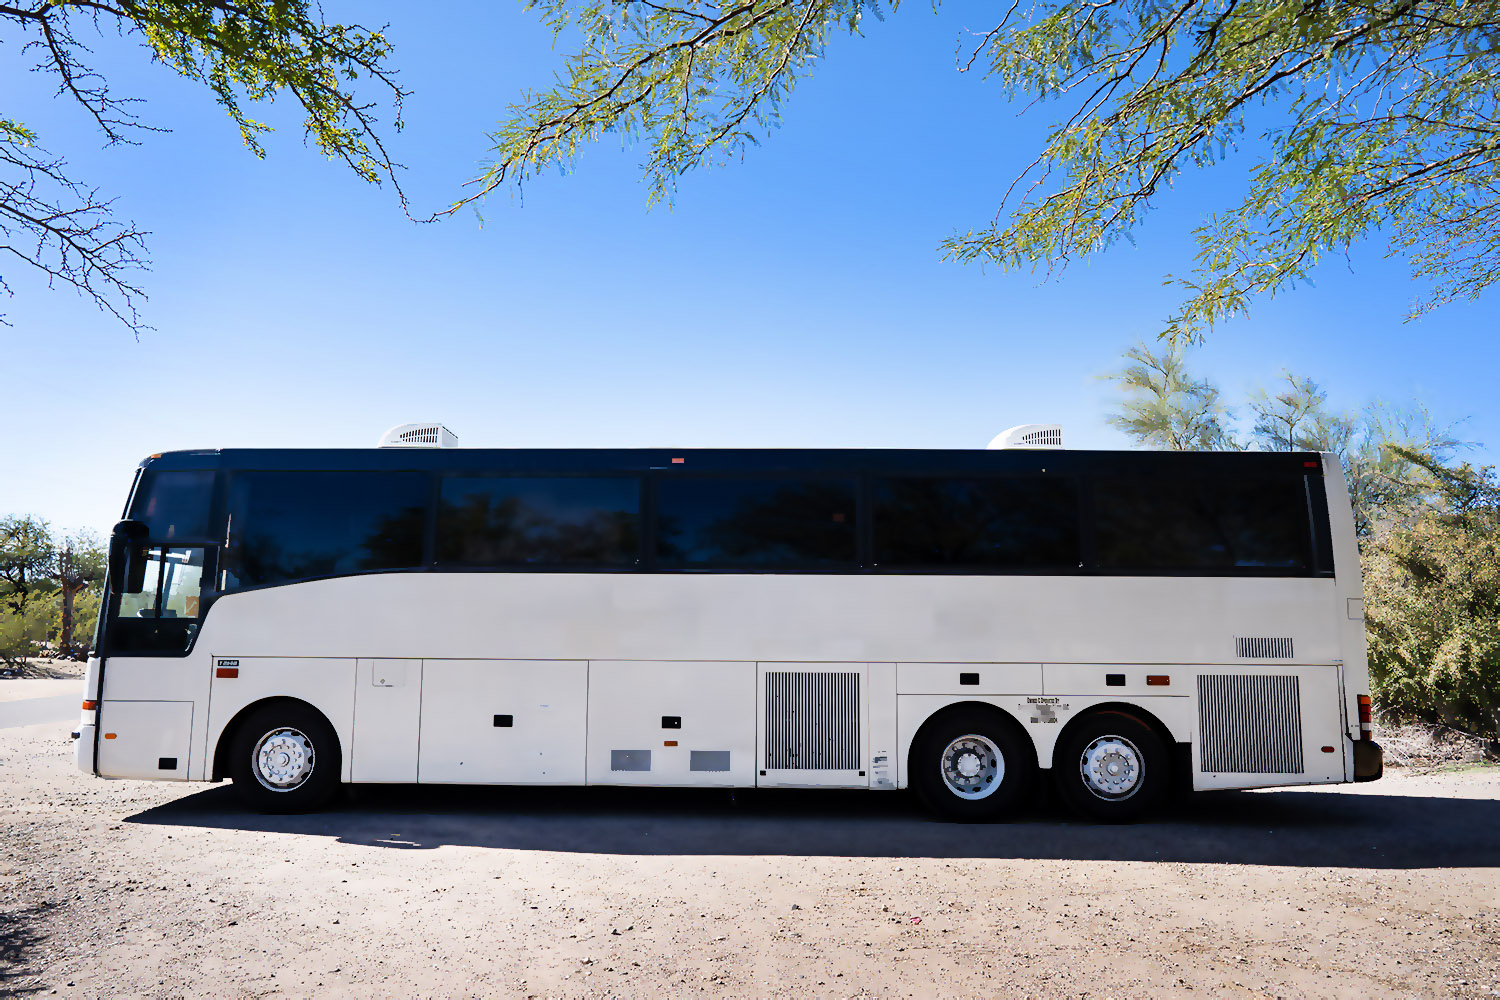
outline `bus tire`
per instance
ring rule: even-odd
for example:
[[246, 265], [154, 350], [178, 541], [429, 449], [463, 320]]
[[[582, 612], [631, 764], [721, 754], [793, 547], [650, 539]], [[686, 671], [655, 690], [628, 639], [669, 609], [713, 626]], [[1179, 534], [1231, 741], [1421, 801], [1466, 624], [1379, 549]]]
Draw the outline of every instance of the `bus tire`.
[[1088, 819], [1105, 822], [1129, 822], [1160, 805], [1171, 786], [1172, 761], [1165, 744], [1152, 728], [1130, 713], [1108, 709], [1082, 719], [1066, 733], [1054, 751], [1053, 768], [1059, 795], [1072, 811]]
[[986, 822], [1010, 815], [1032, 784], [1035, 771], [1035, 758], [1010, 720], [997, 710], [976, 706], [966, 706], [946, 713], [924, 726], [914, 743], [909, 758], [910, 782], [927, 809], [941, 818], [962, 822]]
[[229, 772], [237, 792], [250, 807], [265, 813], [290, 813], [314, 811], [327, 803], [340, 787], [341, 751], [336, 733], [319, 711], [299, 702], [270, 703], [252, 711], [239, 725], [232, 745]]

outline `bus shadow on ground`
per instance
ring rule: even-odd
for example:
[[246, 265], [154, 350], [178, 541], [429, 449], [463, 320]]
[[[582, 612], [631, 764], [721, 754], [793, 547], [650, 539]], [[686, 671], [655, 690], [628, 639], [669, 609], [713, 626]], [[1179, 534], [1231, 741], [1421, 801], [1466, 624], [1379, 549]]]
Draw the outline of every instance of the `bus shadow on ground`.
[[448, 845], [515, 850], [642, 855], [759, 855], [1205, 862], [1286, 866], [1379, 868], [1500, 867], [1500, 800], [1297, 790], [1201, 793], [1181, 798], [1148, 822], [1108, 827], [1076, 821], [1048, 805], [1036, 807], [1012, 822], [972, 826], [934, 821], [909, 794], [836, 791], [366, 786], [323, 813], [289, 816], [260, 815], [246, 810], [229, 786], [221, 785], [130, 816], [129, 823], [337, 837], [344, 843], [402, 849], [428, 849]]

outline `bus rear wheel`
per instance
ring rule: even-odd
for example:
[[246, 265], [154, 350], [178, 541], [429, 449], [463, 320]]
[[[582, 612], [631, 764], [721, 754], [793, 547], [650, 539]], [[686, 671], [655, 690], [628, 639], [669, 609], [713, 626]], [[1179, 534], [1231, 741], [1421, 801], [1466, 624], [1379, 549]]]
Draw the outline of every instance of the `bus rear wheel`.
[[1129, 822], [1154, 808], [1165, 798], [1170, 782], [1170, 765], [1165, 744], [1149, 726], [1129, 713], [1104, 710], [1077, 723], [1058, 744], [1054, 754], [1054, 768], [1059, 794], [1073, 811], [1089, 819], [1106, 822]]
[[341, 770], [341, 754], [337, 736], [324, 717], [310, 706], [294, 703], [264, 705], [241, 721], [234, 738], [230, 772], [236, 791], [249, 806], [266, 813], [289, 813], [313, 811], [325, 805], [338, 790]]
[[1012, 813], [1032, 783], [1035, 767], [1032, 756], [1008, 719], [997, 710], [978, 707], [967, 707], [953, 711], [925, 726], [913, 745], [909, 760], [910, 782], [927, 808], [941, 818], [964, 822], [992, 821]]

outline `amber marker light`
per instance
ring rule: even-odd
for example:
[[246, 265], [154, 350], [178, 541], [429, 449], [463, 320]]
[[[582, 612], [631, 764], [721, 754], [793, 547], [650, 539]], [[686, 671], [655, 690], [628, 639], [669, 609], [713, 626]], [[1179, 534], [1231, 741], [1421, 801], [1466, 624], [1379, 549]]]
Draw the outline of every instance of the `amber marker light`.
[[1146, 682], [1148, 686], [1170, 686], [1170, 675], [1147, 675]]
[[111, 740], [116, 739], [117, 734], [113, 733], [108, 733], [104, 734], [104, 739]]
[[97, 709], [97, 702], [92, 700], [84, 700], [81, 704], [82, 709], [86, 711], [92, 711]]
[[678, 746], [678, 741], [672, 740], [667, 740], [669, 741], [664, 741], [663, 746], [666, 747], [674, 747]]

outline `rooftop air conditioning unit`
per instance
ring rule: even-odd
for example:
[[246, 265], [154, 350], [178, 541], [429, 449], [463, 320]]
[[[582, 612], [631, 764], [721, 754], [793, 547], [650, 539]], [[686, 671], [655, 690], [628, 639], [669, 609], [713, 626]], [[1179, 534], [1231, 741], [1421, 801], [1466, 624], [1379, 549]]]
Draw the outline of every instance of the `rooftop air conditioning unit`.
[[457, 447], [459, 438], [450, 430], [439, 423], [409, 423], [392, 427], [382, 435], [377, 446], [383, 448], [440, 448]]
[[1026, 424], [1016, 426], [1002, 432], [989, 442], [987, 449], [1060, 449], [1064, 448], [1061, 425], [1045, 424]]

